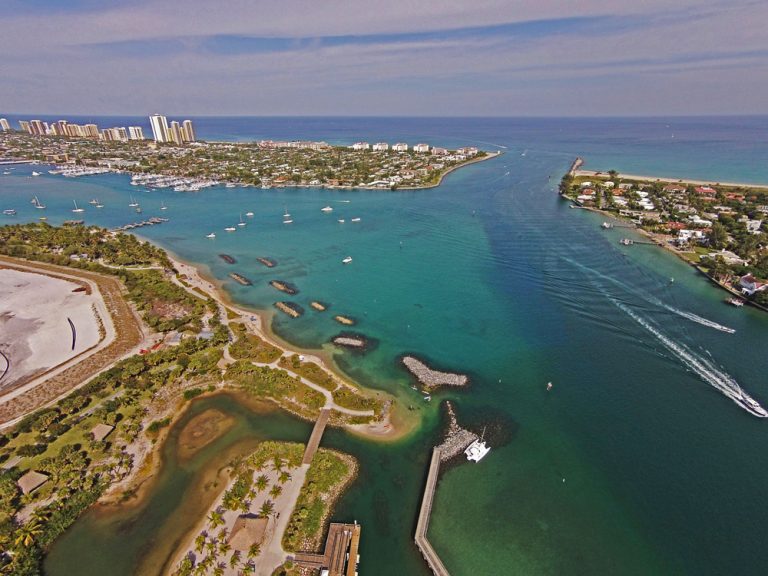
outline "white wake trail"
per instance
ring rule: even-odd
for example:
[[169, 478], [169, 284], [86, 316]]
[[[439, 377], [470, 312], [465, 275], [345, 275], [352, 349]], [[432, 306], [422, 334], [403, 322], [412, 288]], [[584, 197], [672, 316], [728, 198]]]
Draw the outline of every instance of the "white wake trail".
[[666, 304], [659, 302], [660, 305], [671, 312], [675, 314], [688, 319], [696, 323], [727, 333], [732, 334], [736, 332], [736, 330], [718, 323], [699, 316], [693, 313], [680, 310]]
[[619, 308], [627, 314], [652, 334], [687, 367], [697, 374], [700, 378], [731, 399], [739, 406], [754, 415], [761, 418], [768, 418], [768, 412], [744, 391], [733, 377], [718, 368], [706, 359], [695, 354], [683, 345], [673, 341], [628, 307], [615, 299], [609, 296], [610, 300]]

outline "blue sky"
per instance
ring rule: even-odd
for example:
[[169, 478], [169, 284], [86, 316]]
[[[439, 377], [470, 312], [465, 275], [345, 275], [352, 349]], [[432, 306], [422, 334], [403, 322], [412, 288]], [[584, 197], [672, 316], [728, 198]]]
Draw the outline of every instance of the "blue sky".
[[334, 0], [230, 0], [218, 3], [207, 0], [4, 0], [0, 42], [0, 113], [145, 114], [155, 111], [195, 115], [586, 115], [767, 114], [768, 64], [768, 2], [748, 0], [634, 0], [582, 0], [576, 2], [488, 0], [389, 0], [385, 2]]

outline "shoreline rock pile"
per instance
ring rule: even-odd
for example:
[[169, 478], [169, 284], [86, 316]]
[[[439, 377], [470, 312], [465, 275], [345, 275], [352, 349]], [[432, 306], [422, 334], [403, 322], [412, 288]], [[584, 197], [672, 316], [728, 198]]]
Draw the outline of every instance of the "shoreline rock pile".
[[461, 387], [466, 385], [469, 380], [468, 376], [461, 374], [438, 371], [431, 368], [422, 361], [413, 356], [407, 355], [401, 359], [403, 364], [416, 378], [425, 388], [430, 389], [441, 386], [448, 386]]

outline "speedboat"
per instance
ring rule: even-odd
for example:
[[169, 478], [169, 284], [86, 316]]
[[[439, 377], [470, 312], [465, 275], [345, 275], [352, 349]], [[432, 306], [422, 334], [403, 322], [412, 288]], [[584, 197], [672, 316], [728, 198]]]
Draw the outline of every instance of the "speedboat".
[[338, 222], [341, 223], [345, 223], [345, 219], [338, 219]]
[[360, 217], [356, 217], [351, 219], [351, 222], [360, 222], [361, 220], [361, 218]]
[[291, 219], [287, 219], [282, 222], [285, 224], [289, 224], [293, 223], [293, 220]]
[[246, 213], [246, 217], [254, 217], [254, 213], [249, 211], [249, 212]]
[[7, 216], [12, 216], [17, 214], [17, 213], [15, 209], [5, 209], [4, 211], [3, 209], [3, 214]]
[[352, 258], [351, 256], [346, 256], [342, 261], [343, 264], [347, 264], [351, 263], [353, 259]]
[[321, 211], [325, 212], [329, 212], [333, 211], [333, 208], [329, 206], [328, 206], [321, 208]]
[[206, 238], [212, 239], [216, 238], [216, 234], [212, 232], [207, 235], [206, 234]]
[[224, 230], [228, 232], [232, 232], [236, 231], [236, 227], [232, 226], [228, 226], [230, 227], [226, 227]]

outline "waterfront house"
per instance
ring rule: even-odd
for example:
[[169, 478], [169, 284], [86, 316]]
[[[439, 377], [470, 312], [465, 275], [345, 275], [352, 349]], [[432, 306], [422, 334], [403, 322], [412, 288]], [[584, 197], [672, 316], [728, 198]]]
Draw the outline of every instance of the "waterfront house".
[[699, 186], [694, 188], [694, 191], [698, 194], [704, 196], [715, 196], [717, 192], [713, 187], [704, 185], [706, 186]]
[[432, 155], [447, 155], [449, 151], [445, 148], [437, 147], [433, 147], [431, 151]]
[[722, 258], [725, 263], [731, 265], [746, 265], [747, 262], [734, 253], [728, 250], [722, 249], [722, 250], [709, 253], [701, 256], [701, 260], [709, 259]]
[[749, 296], [753, 295], [764, 290], [768, 287], [768, 283], [760, 281], [751, 274], [746, 275], [741, 277], [739, 281], [739, 286], [741, 290], [742, 294]]

